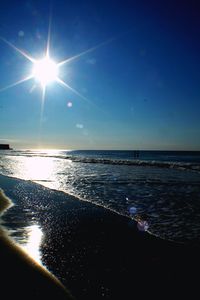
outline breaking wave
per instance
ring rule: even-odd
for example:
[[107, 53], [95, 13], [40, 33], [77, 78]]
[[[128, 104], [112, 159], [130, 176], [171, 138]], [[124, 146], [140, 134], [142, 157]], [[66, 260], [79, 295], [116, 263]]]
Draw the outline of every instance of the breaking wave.
[[4, 151], [3, 156], [17, 157], [21, 156], [26, 157], [42, 157], [58, 159], [64, 159], [69, 160], [75, 163], [93, 164], [116, 165], [133, 166], [152, 167], [172, 169], [185, 170], [189, 170], [193, 171], [200, 172], [200, 156], [193, 160], [194, 158], [193, 156], [192, 161], [183, 160], [183, 161], [180, 160], [181, 156], [177, 157], [169, 156], [165, 156], [163, 161], [161, 157], [155, 157], [155, 159], [149, 159], [151, 158], [146, 159], [142, 157], [138, 158], [134, 158], [133, 156], [129, 154], [128, 158], [123, 158], [115, 157], [116, 153], [114, 152], [110, 154], [102, 151], [96, 152], [101, 155], [91, 155], [91, 153], [87, 151], [79, 151], [82, 152], [80, 155], [78, 151], [43, 151], [21, 150], [14, 150], [10, 151]]
[[187, 170], [200, 171], [200, 163], [195, 163], [175, 162], [169, 162], [150, 160], [125, 160], [113, 159], [95, 158], [91, 158], [76, 156], [66, 156], [65, 159], [68, 159], [74, 162], [84, 163], [97, 164], [102, 164], [119, 165], [134, 166], [157, 167], [162, 168], [177, 169], [182, 170], [180, 169]]

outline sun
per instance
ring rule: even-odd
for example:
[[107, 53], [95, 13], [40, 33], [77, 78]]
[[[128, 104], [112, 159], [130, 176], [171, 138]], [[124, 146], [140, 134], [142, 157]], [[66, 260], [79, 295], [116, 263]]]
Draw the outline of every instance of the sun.
[[[20, 80], [17, 81], [0, 89], [0, 93], [1, 92], [33, 79], [40, 84], [42, 92], [42, 112], [44, 106], [46, 90], [47, 85], [49, 85], [54, 82], [56, 82], [63, 87], [72, 92], [84, 100], [92, 104], [92, 102], [78, 91], [72, 87], [67, 83], [60, 78], [59, 70], [63, 65], [71, 63], [73, 61], [78, 59], [83, 56], [112, 41], [113, 38], [77, 54], [68, 58], [57, 63], [50, 58], [50, 39], [51, 19], [49, 22], [49, 28], [48, 32], [46, 50], [43, 58], [37, 59], [33, 57], [23, 50], [17, 47], [13, 44], [4, 38], [0, 36], [0, 40], [4, 42], [27, 59], [29, 61], [32, 63], [32, 68], [30, 74]], [[33, 85], [32, 90], [34, 89], [36, 85]]]
[[22, 49], [17, 47], [6, 39], [0, 36], [0, 41], [2, 41], [24, 57], [30, 62], [32, 63], [31, 67], [30, 72], [27, 76], [15, 82], [4, 87], [0, 88], [0, 92], [4, 91], [30, 80], [34, 80], [36, 82], [31, 86], [30, 93], [39, 85], [42, 91], [41, 98], [41, 115], [40, 120], [42, 124], [43, 113], [46, 99], [47, 86], [55, 82], [59, 85], [81, 98], [90, 104], [94, 105], [95, 104], [77, 90], [70, 85], [61, 78], [60, 70], [63, 66], [72, 62], [80, 58], [85, 55], [90, 53], [114, 40], [116, 38], [112, 38], [97, 45], [75, 55], [63, 60], [56, 63], [51, 57], [50, 54], [51, 27], [51, 15], [50, 13], [46, 48], [43, 58], [36, 58], [31, 55]]
[[57, 64], [51, 59], [47, 56], [40, 60], [36, 60], [33, 64], [32, 74], [33, 78], [37, 81], [44, 87], [49, 84], [57, 80], [59, 73], [59, 69], [58, 64]]

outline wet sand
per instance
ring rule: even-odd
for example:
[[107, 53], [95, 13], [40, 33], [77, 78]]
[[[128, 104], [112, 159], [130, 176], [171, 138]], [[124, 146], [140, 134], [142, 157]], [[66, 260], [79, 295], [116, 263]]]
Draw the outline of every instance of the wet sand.
[[[0, 279], [1, 286], [0, 290], [2, 295], [7, 299], [44, 299], [49, 295], [56, 299], [64, 299], [68, 300], [73, 299], [69, 293], [63, 285], [49, 272], [45, 268], [38, 264], [27, 255], [21, 248], [16, 245], [13, 241], [7, 234], [4, 228], [0, 227], [0, 255], [1, 277], [1, 281]], [[6, 197], [2, 190], [0, 190], [0, 215], [4, 215], [2, 214], [13, 205], [9, 198]]]
[[61, 192], [53, 191], [33, 183], [16, 179], [9, 179], [4, 176], [0, 176], [0, 185], [15, 204], [4, 216], [4, 225], [11, 229], [15, 229], [36, 222], [42, 229], [44, 236], [40, 249], [43, 263], [72, 293], [76, 299], [133, 299], [136, 295], [143, 299], [147, 297], [153, 297], [157, 299], [187, 296], [191, 298], [198, 292], [199, 277], [197, 276], [200, 266], [199, 245], [186, 245], [165, 241], [143, 232], [138, 231], [136, 223], [128, 218], [116, 214], [110, 211], [87, 202], [80, 201], [76, 198]]

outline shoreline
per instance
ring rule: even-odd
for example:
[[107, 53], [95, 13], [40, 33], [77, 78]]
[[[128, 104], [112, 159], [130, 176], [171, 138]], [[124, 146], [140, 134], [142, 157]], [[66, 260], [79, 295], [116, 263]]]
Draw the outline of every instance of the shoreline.
[[[1, 271], [2, 275], [1, 282], [1, 293], [7, 296], [5, 297], [11, 300], [11, 297], [20, 297], [20, 299], [24, 299], [28, 297], [30, 299], [42, 299], [50, 293], [55, 297], [58, 297], [58, 299], [73, 299], [69, 292], [55, 276], [51, 273], [44, 267], [32, 259], [21, 247], [17, 245], [9, 235], [5, 227], [0, 223], [0, 243]], [[5, 195], [4, 191], [0, 187], [0, 217], [2, 217], [6, 211], [13, 206], [12, 200]], [[10, 272], [7, 271], [10, 269]]]
[[145, 232], [138, 231], [136, 222], [106, 209], [88, 202], [79, 200], [62, 192], [51, 190], [33, 182], [0, 176], [0, 184], [4, 189], [6, 194], [17, 204], [7, 211], [3, 221], [11, 227], [28, 226], [33, 216], [35, 224], [40, 225], [44, 235], [40, 250], [42, 254], [42, 262], [64, 285], [68, 287], [77, 300], [88, 299], [128, 299], [132, 293], [138, 294], [142, 297], [151, 296], [155, 298], [160, 298], [160, 287], [168, 297], [174, 295], [184, 295], [188, 292], [193, 293], [198, 286], [198, 279], [195, 275], [200, 266], [199, 247], [192, 245], [184, 245], [162, 240]]
[[9, 209], [13, 204], [12, 201], [6, 196], [1, 188], [0, 189], [0, 216], [4, 214], [8, 208]]

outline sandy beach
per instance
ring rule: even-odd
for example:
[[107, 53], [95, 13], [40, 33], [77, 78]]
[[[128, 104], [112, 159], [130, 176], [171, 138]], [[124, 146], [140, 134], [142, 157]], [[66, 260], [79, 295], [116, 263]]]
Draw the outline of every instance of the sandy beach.
[[[71, 295], [68, 290], [64, 287], [58, 279], [45, 268], [41, 265], [40, 265], [35, 261], [20, 247], [8, 236], [6, 230], [0, 226], [0, 245], [1, 267], [1, 293], [8, 299], [18, 298], [23, 299], [44, 299], [47, 295], [51, 295], [53, 297], [57, 299], [73, 299]], [[0, 216], [1, 216], [12, 206], [12, 202], [6, 196], [2, 190], [0, 190]]]
[[[185, 245], [163, 240], [138, 230], [136, 222], [106, 209], [77, 199], [62, 192], [54, 191], [28, 181], [0, 176], [0, 186], [8, 197], [15, 203], [3, 216], [4, 225], [10, 230], [15, 230], [21, 226], [27, 226], [34, 222], [40, 225], [43, 233], [43, 237], [40, 249], [42, 262], [47, 268], [53, 274], [68, 288], [76, 299], [133, 299], [135, 294], [143, 298], [147, 296], [157, 298], [188, 295], [190, 296], [198, 290], [198, 271], [200, 266], [199, 251], [199, 246], [190, 244]], [[11, 271], [13, 267], [18, 265], [18, 278], [24, 278], [24, 267], [21, 268], [21, 260], [16, 259], [12, 249], [7, 252], [5, 243], [1, 241], [5, 245], [1, 249], [1, 262], [4, 268], [2, 280], [6, 283], [10, 282], [12, 286], [16, 275]], [[29, 293], [30, 286], [20, 281], [22, 285], [14, 287], [18, 293], [22, 292]], [[40, 273], [34, 275], [34, 284], [43, 294], [48, 292], [40, 288]]]

